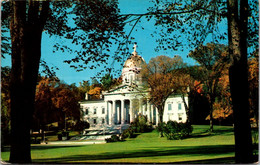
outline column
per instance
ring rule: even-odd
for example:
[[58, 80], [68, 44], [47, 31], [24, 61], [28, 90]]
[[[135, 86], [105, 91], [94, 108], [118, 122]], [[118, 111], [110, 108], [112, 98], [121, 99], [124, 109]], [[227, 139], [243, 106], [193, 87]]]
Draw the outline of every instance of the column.
[[154, 107], [151, 103], [151, 108], [150, 106], [151, 112], [151, 122], [154, 123]]
[[117, 125], [120, 121], [121, 123], [120, 116], [121, 118], [120, 113], [120, 108], [122, 107], [116, 106], [116, 114], [117, 118], [115, 119], [117, 119], [116, 123]]
[[142, 103], [142, 99], [143, 98], [139, 99], [139, 113], [137, 114], [141, 113], [143, 116], [143, 109], [142, 111], [143, 108]]
[[151, 119], [151, 106], [148, 99], [147, 101], [147, 118], [148, 122], [152, 122]]
[[113, 101], [110, 101], [108, 102], [109, 106], [109, 116], [110, 116], [109, 120], [109, 124], [112, 125], [113, 123], [113, 110], [112, 105], [113, 107], [112, 102]]
[[130, 113], [130, 123], [133, 122], [135, 117], [134, 118], [133, 105], [133, 100], [130, 100], [130, 109], [129, 107]]
[[107, 100], [106, 102], [106, 123], [109, 124], [109, 119], [110, 121], [109, 114], [109, 104]]
[[156, 108], [155, 107], [156, 113], [156, 125], [158, 125], [159, 117], [158, 109]]
[[111, 124], [115, 124], [117, 120], [116, 119], [116, 102], [117, 101], [113, 100], [113, 106], [112, 104], [113, 109], [112, 107], [113, 111], [112, 109], [113, 113], [112, 112], [113, 116], [112, 114], [113, 117], [113, 123]]
[[125, 124], [125, 118], [126, 114], [125, 116], [126, 112], [124, 106], [124, 100], [121, 100], [121, 124]]

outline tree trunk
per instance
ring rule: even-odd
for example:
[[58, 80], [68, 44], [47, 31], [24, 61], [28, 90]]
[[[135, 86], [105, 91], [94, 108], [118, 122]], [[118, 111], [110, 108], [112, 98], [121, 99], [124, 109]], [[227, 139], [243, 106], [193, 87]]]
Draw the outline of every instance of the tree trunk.
[[[163, 123], [163, 115], [159, 114], [159, 118], [158, 123], [159, 126], [164, 126], [162, 125]], [[161, 129], [160, 134], [160, 137], [165, 137], [163, 135], [163, 131]], [[162, 129], [164, 128], [160, 128]]]
[[209, 131], [211, 132], [215, 131], [214, 130], [213, 117], [212, 112], [210, 112], [210, 127]]
[[[248, 79], [247, 56], [247, 19], [248, 1], [239, 1], [240, 3], [239, 5], [237, 0], [228, 0], [228, 27], [229, 47], [229, 51], [232, 62], [232, 64], [229, 70], [229, 75], [231, 92], [232, 102], [234, 114], [234, 122], [235, 144], [235, 157], [236, 163], [253, 163], [252, 154], [252, 143], [251, 130], [249, 118], [249, 94]], [[238, 11], [240, 6], [240, 12]]]
[[163, 123], [163, 115], [161, 114], [159, 114], [158, 123], [159, 124]]
[[[164, 106], [160, 106], [156, 108], [158, 108], [159, 119], [158, 117], [158, 126], [162, 127], [164, 125], [162, 125], [163, 123], [163, 114], [164, 110], [163, 112]], [[163, 136], [163, 132], [161, 129], [160, 134], [160, 137], [165, 137]], [[162, 129], [164, 128], [160, 128]]]
[[[210, 100], [210, 127], [209, 131], [212, 132], [214, 131], [213, 126], [214, 126], [213, 121], [213, 103], [211, 98]], [[214, 97], [214, 99], [215, 99], [215, 98]]]
[[[13, 13], [11, 21], [10, 27], [12, 42], [12, 59], [11, 80], [10, 85], [11, 107], [11, 135], [10, 162], [13, 163], [31, 163], [30, 138], [30, 131], [34, 107], [36, 85], [38, 74], [39, 64], [41, 53], [41, 39], [43, 26], [40, 24], [32, 23], [30, 18], [26, 18], [26, 1], [12, 1], [13, 7]], [[30, 12], [33, 11], [29, 7]]]
[[191, 124], [190, 116], [190, 112], [189, 105], [186, 103], [185, 98], [183, 93], [181, 96], [184, 103], [184, 105], [186, 113], [187, 118], [186, 123]]

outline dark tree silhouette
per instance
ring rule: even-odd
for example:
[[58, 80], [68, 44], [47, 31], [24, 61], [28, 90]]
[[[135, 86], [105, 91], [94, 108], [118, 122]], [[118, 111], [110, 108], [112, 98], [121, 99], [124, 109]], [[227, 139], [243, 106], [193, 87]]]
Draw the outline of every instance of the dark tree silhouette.
[[248, 45], [248, 40], [247, 42], [248, 34], [247, 24], [248, 22], [248, 1], [246, 0], [242, 1], [228, 0], [228, 27], [229, 47], [229, 51], [232, 62], [229, 71], [230, 86], [231, 92], [232, 102], [234, 113], [234, 121], [235, 143], [235, 153], [236, 163], [251, 163], [254, 161], [252, 155], [252, 143], [251, 130], [249, 116], [249, 96], [248, 73], [247, 59], [248, 51], [247, 53]]

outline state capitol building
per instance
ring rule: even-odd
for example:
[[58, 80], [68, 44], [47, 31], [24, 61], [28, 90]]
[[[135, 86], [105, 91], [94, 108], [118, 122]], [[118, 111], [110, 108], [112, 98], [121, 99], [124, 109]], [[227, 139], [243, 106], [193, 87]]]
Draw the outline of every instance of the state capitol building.
[[[158, 122], [158, 112], [155, 106], [149, 102], [146, 96], [148, 96], [148, 91], [142, 90], [142, 79], [140, 75], [140, 72], [145, 61], [141, 56], [136, 53], [136, 45], [132, 54], [125, 62], [122, 71], [122, 84], [102, 93], [102, 97], [98, 100], [92, 100], [88, 99], [87, 94], [85, 100], [81, 101], [80, 104], [81, 109], [83, 112], [83, 120], [87, 121], [90, 125], [90, 127], [93, 127], [105, 125], [113, 125], [128, 124], [134, 121], [138, 114], [141, 114], [147, 117], [148, 122], [155, 124], [159, 123]], [[173, 94], [166, 100], [164, 108], [163, 121], [166, 122], [169, 120], [180, 122], [186, 122], [186, 115], [183, 101], [181, 97], [177, 95]], [[137, 88], [133, 88], [133, 84], [136, 84]], [[188, 102], [188, 96], [185, 97], [186, 102]]]

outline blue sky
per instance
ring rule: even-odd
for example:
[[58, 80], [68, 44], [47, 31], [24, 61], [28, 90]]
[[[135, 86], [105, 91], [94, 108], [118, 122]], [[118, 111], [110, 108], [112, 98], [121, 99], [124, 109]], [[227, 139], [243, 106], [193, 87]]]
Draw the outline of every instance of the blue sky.
[[[86, 70], [80, 72], [76, 72], [73, 68], [70, 68], [68, 64], [62, 62], [66, 59], [70, 59], [74, 54], [69, 54], [67, 58], [64, 53], [60, 52], [53, 53], [53, 46], [60, 38], [55, 36], [50, 37], [43, 32], [42, 45], [42, 59], [46, 61], [49, 66], [55, 66], [60, 69], [56, 71], [57, 77], [69, 84], [74, 83], [77, 85], [84, 80], [90, 80], [90, 77], [94, 77], [97, 72], [103, 68], [99, 68], [95, 70], [86, 69]], [[145, 21], [145, 18], [142, 18], [141, 23], [138, 23], [136, 27], [137, 31], [134, 30], [131, 35], [136, 39], [133, 41], [137, 43], [137, 50], [138, 54], [142, 56], [147, 63], [150, 59], [159, 55], [167, 55], [171, 57], [175, 55], [179, 55], [183, 58], [184, 62], [189, 63], [191, 66], [197, 63], [193, 60], [186, 57], [190, 50], [187, 49], [183, 51], [170, 51], [172, 50], [155, 52], [155, 48], [157, 45], [156, 41], [156, 37], [152, 37], [151, 34], [154, 30], [154, 22], [153, 20], [149, 22]], [[147, 8], [151, 5], [148, 0], [119, 0], [119, 7], [122, 14], [137, 13], [147, 13]], [[6, 58], [1, 60], [1, 66], [11, 66], [10, 58]], [[114, 67], [121, 70], [122, 68], [119, 64]], [[128, 25], [125, 29], [126, 31], [130, 31], [130, 27]], [[141, 26], [144, 27], [144, 30], [141, 29]], [[130, 49], [131, 53], [133, 51]]]

